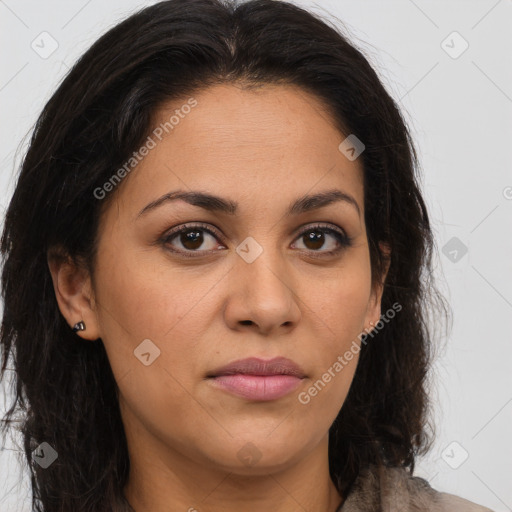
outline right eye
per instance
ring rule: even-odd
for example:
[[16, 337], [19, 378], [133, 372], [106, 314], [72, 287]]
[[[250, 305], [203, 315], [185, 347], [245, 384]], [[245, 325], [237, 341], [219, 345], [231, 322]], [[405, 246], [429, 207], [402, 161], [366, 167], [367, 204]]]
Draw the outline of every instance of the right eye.
[[[172, 241], [176, 240], [181, 246], [176, 249], [172, 247], [170, 250], [188, 257], [188, 256], [193, 257], [203, 255], [202, 253], [212, 252], [215, 244], [210, 248], [198, 250], [208, 239], [215, 239], [222, 238], [217, 233], [205, 224], [194, 224], [179, 227], [165, 234], [161, 241], [167, 247], [171, 246], [176, 247]], [[204, 233], [207, 234], [206, 239]], [[197, 255], [192, 253], [199, 253]]]

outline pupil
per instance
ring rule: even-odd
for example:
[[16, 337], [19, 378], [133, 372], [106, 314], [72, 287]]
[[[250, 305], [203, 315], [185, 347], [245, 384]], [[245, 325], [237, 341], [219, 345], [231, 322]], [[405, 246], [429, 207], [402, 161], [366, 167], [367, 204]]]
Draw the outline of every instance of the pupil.
[[203, 237], [200, 231], [196, 230], [191, 230], [193, 231], [189, 231], [182, 233], [182, 237], [181, 241], [184, 247], [191, 250], [199, 248], [203, 242]]
[[313, 232], [309, 232], [309, 234], [305, 235], [310, 243], [312, 242], [313, 244], [313, 249], [317, 249], [321, 248], [324, 242], [323, 238], [324, 234], [321, 232], [315, 232], [311, 231]]

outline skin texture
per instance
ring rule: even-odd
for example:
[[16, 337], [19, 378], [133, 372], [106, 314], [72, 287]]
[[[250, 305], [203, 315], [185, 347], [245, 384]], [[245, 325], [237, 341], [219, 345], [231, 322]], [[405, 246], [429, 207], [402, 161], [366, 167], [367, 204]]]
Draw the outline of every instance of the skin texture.
[[[382, 286], [372, 290], [370, 259], [365, 227], [363, 177], [360, 162], [348, 160], [337, 148], [345, 136], [339, 132], [318, 99], [295, 87], [280, 85], [246, 89], [232, 84], [214, 86], [193, 95], [198, 103], [119, 185], [117, 196], [101, 219], [99, 249], [93, 278], [71, 263], [49, 264], [60, 309], [70, 326], [83, 319], [87, 328], [78, 334], [85, 340], [102, 338], [119, 388], [120, 403], [132, 469], [125, 493], [136, 512], [191, 511], [335, 511], [342, 500], [330, 478], [328, 468], [328, 431], [346, 398], [358, 361], [357, 355], [307, 404], [300, 403], [297, 396], [319, 379], [350, 347], [360, 333], [379, 320]], [[252, 402], [216, 388], [206, 376], [212, 369], [251, 355], [267, 359], [280, 355], [296, 361], [307, 373], [297, 390], [278, 400]], [[144, 207], [161, 196], [175, 190], [208, 192], [239, 203], [237, 215], [208, 211], [181, 201], [169, 202], [138, 217]], [[290, 204], [302, 196], [337, 188], [354, 197], [361, 213], [343, 200], [303, 214], [284, 216]], [[205, 224], [220, 236], [201, 231], [203, 242], [184, 244], [179, 235], [167, 242], [160, 240], [171, 228], [199, 222]], [[351, 247], [342, 247], [331, 233], [326, 233], [323, 245], [300, 234], [305, 227], [316, 233], [316, 222], [343, 231], [353, 239]], [[159, 348], [161, 354], [147, 367], [133, 353], [145, 338]], [[252, 263], [247, 263], [235, 250], [248, 237], [252, 237], [264, 250]], [[169, 103], [157, 113], [155, 125], [165, 121], [187, 101]], [[201, 253], [200, 257], [188, 258], [170, 251], [174, 250]], [[252, 455], [252, 465], [238, 455], [241, 448]], [[338, 255], [318, 257], [340, 246]]]

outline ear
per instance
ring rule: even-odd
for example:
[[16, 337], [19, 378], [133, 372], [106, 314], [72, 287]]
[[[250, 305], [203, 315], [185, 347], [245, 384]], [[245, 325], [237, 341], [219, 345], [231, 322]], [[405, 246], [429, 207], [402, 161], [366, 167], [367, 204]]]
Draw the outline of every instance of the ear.
[[90, 276], [84, 265], [77, 264], [68, 256], [57, 250], [50, 250], [47, 255], [47, 260], [59, 309], [71, 328], [78, 322], [83, 321], [86, 328], [82, 331], [75, 333], [84, 339], [95, 340], [100, 337], [99, 328]]
[[[385, 283], [389, 269], [391, 258], [390, 260], [391, 250], [389, 245], [381, 241], [379, 245], [380, 250], [384, 257], [385, 265], [383, 275], [381, 281], [373, 286], [366, 317], [366, 325], [373, 321], [373, 327], [377, 324], [381, 316], [381, 301]], [[368, 329], [372, 329], [371, 324]]]

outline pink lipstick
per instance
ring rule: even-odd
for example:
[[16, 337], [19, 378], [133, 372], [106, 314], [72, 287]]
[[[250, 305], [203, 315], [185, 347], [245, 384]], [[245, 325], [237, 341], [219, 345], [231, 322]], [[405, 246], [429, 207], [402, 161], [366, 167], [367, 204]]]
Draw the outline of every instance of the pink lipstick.
[[215, 386], [228, 392], [252, 401], [265, 401], [276, 400], [289, 394], [298, 387], [306, 376], [301, 367], [289, 359], [280, 357], [268, 360], [253, 357], [245, 359], [234, 361], [209, 373], [207, 376]]

